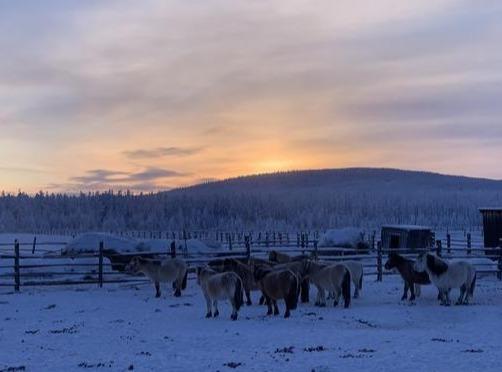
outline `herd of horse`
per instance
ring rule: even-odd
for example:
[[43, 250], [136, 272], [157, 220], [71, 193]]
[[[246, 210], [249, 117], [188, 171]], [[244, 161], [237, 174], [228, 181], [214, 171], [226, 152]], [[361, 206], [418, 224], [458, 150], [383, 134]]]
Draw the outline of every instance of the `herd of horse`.
[[[206, 318], [219, 316], [218, 301], [228, 300], [232, 307], [231, 319], [236, 321], [240, 309], [243, 305], [245, 296], [247, 305], [252, 305], [251, 292], [256, 291], [261, 292], [260, 305], [267, 305], [267, 315], [279, 315], [278, 301], [283, 299], [285, 306], [284, 318], [290, 317], [291, 311], [296, 309], [299, 301], [306, 304], [310, 300], [309, 291], [311, 283], [317, 290], [315, 305], [323, 307], [327, 305], [327, 299], [331, 299], [335, 308], [343, 298], [343, 307], [348, 308], [351, 304], [351, 284], [355, 285], [354, 298], [358, 298], [362, 289], [364, 272], [362, 263], [358, 261], [322, 262], [311, 256], [302, 255], [293, 257], [277, 251], [271, 251], [267, 259], [253, 258], [226, 258], [216, 259], [196, 268], [197, 280], [206, 301], [207, 309]], [[392, 252], [385, 264], [385, 269], [398, 271], [404, 282], [404, 290], [401, 300], [414, 301], [420, 294], [420, 286], [434, 284], [438, 290], [438, 299], [443, 306], [451, 306], [450, 291], [455, 288], [461, 289], [456, 305], [467, 304], [472, 300], [476, 283], [476, 271], [470, 263], [463, 261], [449, 262], [431, 253], [420, 254], [417, 259], [413, 260]], [[173, 282], [174, 296], [179, 297], [187, 285], [188, 266], [181, 258], [172, 258], [161, 261], [137, 256], [132, 258], [125, 271], [137, 274], [142, 273], [154, 283], [157, 298], [161, 295], [160, 282]]]

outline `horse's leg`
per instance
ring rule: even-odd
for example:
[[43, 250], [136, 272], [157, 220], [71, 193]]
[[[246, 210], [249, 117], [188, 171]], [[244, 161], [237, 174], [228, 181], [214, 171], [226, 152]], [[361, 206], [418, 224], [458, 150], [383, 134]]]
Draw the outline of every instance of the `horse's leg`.
[[218, 317], [219, 315], [218, 305], [217, 300], [214, 300], [213, 303], [213, 308], [214, 310], [213, 315], [214, 317]]
[[290, 316], [290, 310], [288, 304], [288, 303], [289, 302], [285, 301], [286, 310], [284, 316], [284, 318], [289, 318]]
[[277, 302], [275, 299], [273, 302], [274, 309], [274, 313], [275, 317], [277, 315], [279, 315], [279, 311], [278, 307]]
[[467, 290], [467, 287], [465, 283], [460, 287], [460, 295], [456, 303], [454, 304], [458, 305], [462, 305], [464, 302], [464, 298], [466, 294]]
[[410, 290], [411, 295], [409, 301], [414, 301], [416, 299], [415, 294], [415, 287], [413, 283], [414, 282], [410, 282], [408, 285], [408, 286]]
[[246, 305], [248, 306], [252, 305], [251, 297], [250, 293], [250, 289], [248, 288], [244, 290], [246, 291], [245, 292], [247, 300]]
[[450, 295], [450, 291], [451, 289], [449, 288], [445, 290], [445, 300], [446, 298], [445, 304], [446, 306], [450, 306], [451, 304]]
[[359, 298], [359, 289], [357, 285], [355, 286], [355, 290], [353, 298], [355, 299]]
[[319, 288], [319, 293], [318, 291], [319, 299], [319, 306], [321, 307], [325, 307], [326, 305], [326, 298], [324, 288], [320, 287]]
[[416, 297], [420, 297], [421, 295], [421, 286], [418, 284], [414, 284], [415, 289], [415, 293]]
[[319, 307], [320, 305], [320, 288], [317, 286], [316, 285], [317, 291], [316, 299], [315, 304], [315, 306]]
[[230, 300], [232, 307], [232, 309], [231, 320], [236, 321], [238, 317], [238, 313], [236, 305], [234, 300], [232, 299]]
[[310, 287], [309, 283], [309, 279], [303, 279], [303, 281], [301, 283], [301, 299], [302, 303], [308, 303], [309, 301], [309, 287]]
[[212, 304], [210, 299], [209, 296], [205, 294], [205, 296], [207, 308], [206, 318], [211, 318], [212, 316]]
[[154, 286], [155, 284], [156, 293], [155, 297], [158, 298], [160, 298], [161, 297], [160, 284], [158, 281], [155, 281]]
[[272, 315], [273, 311], [272, 310], [272, 301], [270, 297], [266, 296], [265, 299], [266, 299], [267, 309], [268, 307], [267, 315]]
[[338, 288], [334, 291], [335, 297], [333, 305], [335, 307], [337, 307], [339, 303], [341, 295], [341, 287], [339, 290]]
[[403, 301], [407, 299], [408, 295], [408, 290], [409, 288], [408, 283], [406, 280], [404, 283], [404, 288], [403, 295], [401, 299], [401, 301]]
[[176, 279], [173, 283], [174, 287], [175, 285], [175, 289], [174, 296], [176, 297], [180, 297], [181, 295], [181, 281], [177, 280]]
[[259, 304], [262, 305], [266, 304], [266, 301], [264, 296], [262, 295], [264, 294], [262, 294], [259, 300]]

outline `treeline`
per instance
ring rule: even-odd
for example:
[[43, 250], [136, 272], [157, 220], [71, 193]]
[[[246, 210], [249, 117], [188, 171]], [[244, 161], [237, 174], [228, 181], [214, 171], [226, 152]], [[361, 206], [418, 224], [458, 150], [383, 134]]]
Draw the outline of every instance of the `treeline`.
[[321, 229], [350, 226], [373, 228], [389, 223], [430, 225], [436, 228], [465, 229], [478, 228], [481, 222], [478, 207], [500, 199], [500, 194], [488, 195], [482, 192], [442, 193], [375, 192], [365, 194], [349, 191], [343, 193], [311, 190], [309, 192], [291, 191], [284, 193], [275, 192], [267, 193], [253, 192], [220, 194], [165, 193], [141, 195], [111, 192], [74, 195], [52, 194], [39, 194], [32, 196], [25, 194], [0, 196], [0, 230], [4, 232], [59, 230], [85, 231], [150, 230], [209, 230], [214, 229], [234, 231], [245, 230], [280, 230]]

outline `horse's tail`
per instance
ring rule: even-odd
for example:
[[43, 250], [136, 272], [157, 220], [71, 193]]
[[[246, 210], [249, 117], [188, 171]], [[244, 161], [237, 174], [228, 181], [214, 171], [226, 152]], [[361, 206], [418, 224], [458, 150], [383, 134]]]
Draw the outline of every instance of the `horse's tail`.
[[300, 290], [299, 280], [297, 276], [293, 274], [294, 281], [290, 286], [289, 291], [285, 299], [286, 304], [289, 309], [293, 310], [297, 308], [298, 300], [298, 298]]
[[342, 294], [345, 302], [344, 307], [347, 308], [350, 306], [351, 300], [351, 286], [350, 281], [351, 283], [351, 278], [350, 271], [346, 268], [342, 284]]
[[471, 297], [475, 294], [474, 293], [476, 282], [477, 275], [475, 272], [474, 277], [469, 287], [468, 292]]
[[237, 276], [235, 286], [234, 299], [235, 307], [237, 311], [240, 309], [244, 302], [243, 297], [243, 287], [242, 280], [238, 277]]
[[181, 289], [184, 290], [187, 288], [187, 282], [188, 272], [188, 268], [185, 268], [185, 272], [182, 282]]

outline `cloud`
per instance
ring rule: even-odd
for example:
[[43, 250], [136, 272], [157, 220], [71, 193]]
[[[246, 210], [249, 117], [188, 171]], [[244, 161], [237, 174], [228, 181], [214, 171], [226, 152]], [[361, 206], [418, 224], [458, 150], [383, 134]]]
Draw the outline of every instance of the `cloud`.
[[170, 147], [158, 147], [153, 149], [141, 149], [126, 151], [123, 152], [126, 156], [132, 159], [139, 159], [158, 158], [171, 156], [174, 157], [180, 157], [192, 155], [199, 153], [201, 150], [201, 148], [192, 148]]
[[[497, 98], [502, 95], [501, 3], [493, 2], [478, 4], [448, 0], [429, 1], [287, 0], [266, 1], [212, 0], [192, 2], [182, 1], [48, 1], [43, 6], [33, 3], [5, 2], [0, 13], [0, 48], [9, 58], [0, 59], [0, 150], [3, 158], [23, 159], [18, 164], [24, 168], [54, 167], [63, 181], [76, 169], [91, 169], [95, 163], [104, 169], [91, 171], [70, 179], [84, 185], [136, 185], [145, 181], [145, 189], [167, 181], [174, 186], [195, 182], [200, 178], [222, 178], [253, 172], [284, 166], [295, 168], [374, 164], [375, 159], [383, 159], [378, 166], [388, 166], [432, 168], [443, 158], [451, 157], [452, 149], [443, 144], [450, 141], [462, 144], [457, 167], [434, 170], [459, 174], [466, 159], [479, 161], [472, 174], [502, 177], [499, 169], [478, 160], [487, 143], [494, 143], [502, 137], [496, 123], [502, 115]], [[416, 149], [438, 148], [426, 163]], [[418, 146], [397, 147], [396, 143], [413, 143]], [[493, 151], [490, 156], [502, 156], [501, 150]], [[156, 167], [137, 171], [144, 164]], [[31, 148], [19, 156], [20, 148]], [[118, 174], [106, 169], [123, 169]]]
[[150, 167], [142, 171], [136, 172], [130, 172], [107, 170], [100, 169], [87, 171], [85, 175], [72, 177], [70, 179], [71, 182], [89, 186], [90, 185], [100, 186], [101, 189], [105, 185], [128, 185], [133, 186], [138, 185], [138, 183], [145, 185], [149, 182], [159, 181], [167, 178], [184, 177], [188, 174], [170, 170], [152, 167]]

